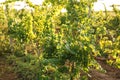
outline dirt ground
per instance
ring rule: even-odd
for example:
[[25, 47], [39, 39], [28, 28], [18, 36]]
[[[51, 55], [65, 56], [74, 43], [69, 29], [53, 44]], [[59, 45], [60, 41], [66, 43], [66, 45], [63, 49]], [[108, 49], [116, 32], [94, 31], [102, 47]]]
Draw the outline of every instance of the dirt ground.
[[[92, 71], [91, 69], [89, 74], [92, 76], [88, 79], [91, 80], [120, 80], [120, 69], [115, 68], [109, 65], [103, 60], [97, 59], [97, 60], [101, 66], [102, 66], [105, 71], [106, 69], [106, 73], [100, 72], [96, 70], [92, 69]], [[5, 58], [1, 57], [0, 58], [0, 80], [19, 80], [17, 78], [17, 74], [15, 73], [11, 70], [12, 68], [12, 66], [7, 63]]]
[[100, 72], [96, 70], [92, 69], [91, 71], [90, 69], [90, 74], [92, 77], [88, 80], [120, 80], [120, 69], [118, 69], [114, 67], [107, 64], [104, 59], [98, 58], [96, 59], [97, 61], [101, 66], [105, 71], [106, 69], [106, 73]]
[[11, 70], [12, 68], [13, 67], [6, 62], [6, 58], [2, 57], [0, 57], [0, 80], [17, 80], [17, 75]]

